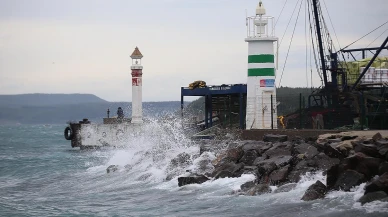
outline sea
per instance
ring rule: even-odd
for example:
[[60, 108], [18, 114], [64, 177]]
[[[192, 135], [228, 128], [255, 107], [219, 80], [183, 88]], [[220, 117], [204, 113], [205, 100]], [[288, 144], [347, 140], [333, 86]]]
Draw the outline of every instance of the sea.
[[[81, 150], [77, 148], [71, 148], [70, 142], [65, 140], [63, 134], [66, 124], [56, 125], [0, 125], [0, 216], [164, 216], [279, 216], [283, 217], [308, 216], [336, 216], [340, 217], [371, 216], [388, 216], [388, 202], [373, 202], [362, 206], [356, 201], [363, 195], [365, 183], [353, 188], [351, 192], [336, 191], [328, 193], [324, 199], [307, 202], [300, 200], [308, 186], [320, 179], [324, 184], [326, 178], [322, 172], [306, 174], [292, 191], [280, 193], [271, 193], [258, 196], [246, 196], [233, 193], [239, 190], [241, 184], [254, 179], [254, 175], [246, 174], [238, 178], [225, 178], [208, 181], [202, 184], [195, 184], [178, 187], [178, 176], [187, 175], [187, 170], [197, 169], [199, 147], [183, 135], [178, 124], [173, 121], [159, 123], [153, 122], [150, 132], [124, 141], [120, 147], [95, 150]], [[171, 167], [171, 160], [181, 153], [188, 153], [193, 160], [191, 164], [177, 168]], [[111, 165], [119, 165], [118, 171], [107, 173], [106, 168]], [[153, 135], [153, 128], [166, 128], [161, 135]], [[206, 153], [207, 158], [215, 158], [214, 153]]]

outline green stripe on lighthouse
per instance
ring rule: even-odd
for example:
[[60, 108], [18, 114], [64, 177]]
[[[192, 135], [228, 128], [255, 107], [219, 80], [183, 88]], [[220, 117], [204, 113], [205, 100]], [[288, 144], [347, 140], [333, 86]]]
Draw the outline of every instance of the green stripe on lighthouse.
[[275, 76], [275, 69], [273, 68], [254, 68], [252, 69], [248, 69], [248, 76]]
[[248, 63], [274, 63], [274, 55], [270, 54], [262, 54], [260, 55], [249, 55], [248, 58]]

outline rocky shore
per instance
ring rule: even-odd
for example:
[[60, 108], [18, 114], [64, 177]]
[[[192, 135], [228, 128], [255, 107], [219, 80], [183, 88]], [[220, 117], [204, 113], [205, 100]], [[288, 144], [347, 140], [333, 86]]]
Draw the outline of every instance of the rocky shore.
[[[251, 174], [255, 175], [255, 180], [241, 185], [241, 189], [233, 194], [249, 195], [253, 196], [263, 194], [289, 191], [294, 188], [303, 175], [310, 173], [323, 172], [326, 177], [326, 184], [318, 181], [309, 187], [301, 199], [307, 201], [324, 198], [327, 192], [335, 190], [349, 191], [362, 183], [366, 183], [364, 195], [358, 200], [363, 204], [376, 200], [388, 201], [388, 138], [384, 137], [378, 132], [372, 136], [357, 134], [331, 134], [322, 135], [317, 138], [309, 138], [305, 139], [299, 138], [289, 141], [286, 135], [265, 135], [263, 141], [220, 141], [214, 140], [200, 141], [200, 157], [195, 157], [194, 161], [197, 166], [188, 171], [191, 175], [178, 177], [178, 186], [197, 183], [198, 184], [211, 180], [228, 177], [239, 177], [243, 174]], [[172, 164], [187, 164], [190, 157], [184, 153], [173, 160]], [[276, 190], [272, 192], [270, 186], [279, 186]]]

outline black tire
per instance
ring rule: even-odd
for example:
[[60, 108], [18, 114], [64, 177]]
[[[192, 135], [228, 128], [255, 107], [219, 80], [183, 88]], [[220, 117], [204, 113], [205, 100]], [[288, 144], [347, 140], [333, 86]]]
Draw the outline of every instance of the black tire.
[[66, 140], [72, 140], [74, 136], [73, 131], [71, 128], [72, 127], [66, 127], [64, 131], [64, 136]]

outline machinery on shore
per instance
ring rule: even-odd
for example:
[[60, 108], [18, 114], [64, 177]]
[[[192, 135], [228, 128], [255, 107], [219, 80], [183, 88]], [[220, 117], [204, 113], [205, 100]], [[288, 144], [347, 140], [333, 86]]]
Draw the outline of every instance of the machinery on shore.
[[[388, 36], [386, 37], [382, 44], [378, 47], [351, 49], [347, 49], [351, 44], [342, 49], [336, 50], [324, 18], [322, 12], [321, 4], [319, 0], [308, 0], [308, 9], [311, 35], [315, 35], [315, 41], [312, 36], [312, 47], [317, 54], [314, 53], [317, 70], [322, 81], [322, 86], [313, 92], [308, 98], [308, 105], [291, 114], [285, 115], [282, 120], [286, 128], [291, 129], [297, 128], [312, 129], [337, 129], [341, 128], [366, 129], [388, 129], [388, 94], [387, 90], [388, 80], [388, 57], [378, 57], [382, 50], [387, 49]], [[363, 59], [357, 61], [353, 53], [356, 52], [362, 52]], [[350, 62], [345, 62], [345, 54], [351, 55], [354, 61]], [[372, 58], [366, 59], [365, 55], [367, 51], [373, 54]], [[384, 26], [387, 22], [382, 25], [372, 31], [372, 32]]]

